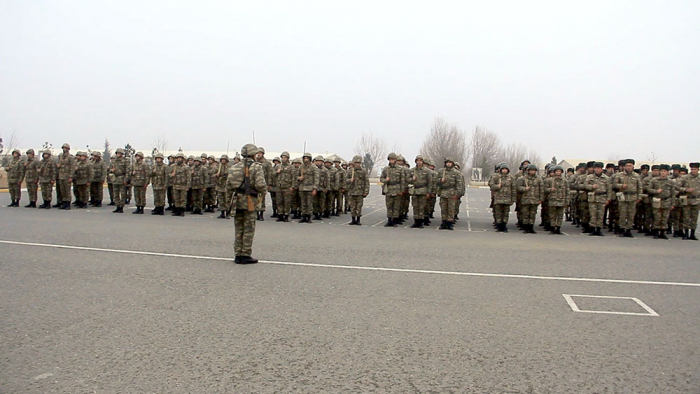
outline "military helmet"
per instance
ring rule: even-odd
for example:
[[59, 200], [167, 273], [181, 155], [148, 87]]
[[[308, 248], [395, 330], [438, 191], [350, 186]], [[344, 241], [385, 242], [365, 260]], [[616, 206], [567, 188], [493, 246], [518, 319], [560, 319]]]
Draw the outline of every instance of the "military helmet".
[[336, 156], [334, 160], [333, 161], [334, 163], [338, 162], [336, 163], [341, 163], [344, 161], [339, 158], [341, 157]]
[[454, 164], [454, 160], [450, 157], [446, 157], [444, 160], [444, 163], [451, 162]]
[[361, 163], [363, 162], [363, 158], [359, 155], [355, 155], [353, 158], [352, 162], [355, 163]]
[[42, 157], [43, 155], [47, 155], [51, 156], [52, 154], [50, 150], [48, 149], [46, 149], [42, 151]]
[[62, 146], [62, 150], [64, 148], [71, 149], [70, 144], [66, 143], [65, 142]]
[[26, 154], [35, 154], [35, 153], [34, 149], [28, 149], [26, 152]]
[[259, 149], [256, 145], [249, 143], [247, 144], [246, 144], [241, 148], [241, 152], [240, 152], [242, 156], [247, 157], [253, 156], [257, 153], [258, 153]]
[[185, 156], [183, 152], [178, 152], [175, 157], [178, 158], [183, 158], [184, 160]]
[[221, 156], [220, 159], [221, 160], [227, 160], [228, 162], [229, 158], [228, 155], [225, 154]]
[[22, 155], [20, 150], [18, 149], [14, 149], [12, 152], [12, 154], [17, 153], [21, 156]]
[[197, 156], [196, 158], [195, 156], [193, 160], [196, 162], [200, 162], [201, 164], [202, 158]]
[[96, 156], [101, 158], [102, 157], [102, 153], [99, 151], [94, 151], [90, 154], [93, 156]]
[[552, 171], [556, 171], [559, 170], [563, 172], [564, 172], [564, 170], [562, 166], [558, 165], [554, 165], [552, 168]]
[[431, 162], [430, 158], [427, 158], [427, 157], [423, 159], [424, 164], [430, 166], [432, 166], [432, 162]]
[[324, 161], [324, 160], [323, 156], [319, 155], [315, 158], [314, 157], [314, 161]]
[[330, 157], [326, 157], [324, 160], [324, 163], [331, 163], [333, 162], [331, 158]]
[[280, 154], [280, 158], [281, 157], [287, 156], [289, 159], [290, 155], [289, 152], [285, 151], [284, 151]]
[[143, 152], [141, 151], [139, 151], [134, 155], [139, 156], [143, 158], [144, 156]]
[[534, 164], [529, 164], [527, 167], [528, 172], [529, 170], [533, 170], [537, 171], [538, 169], [536, 165]]
[[400, 154], [397, 155], [397, 160], [400, 161], [404, 161], [405, 163], [405, 158]]
[[508, 164], [504, 162], [500, 163], [499, 162], [498, 169], [500, 170], [502, 169], [506, 169], [510, 170]]
[[423, 161], [425, 164], [425, 160], [422, 155], [417, 155], [414, 160], [414, 163], [418, 161], [419, 159]]
[[206, 153], [202, 153], [201, 156], [201, 158], [206, 159], [208, 158], [208, 155]]
[[216, 160], [215, 156], [211, 154], [209, 156], [208, 154], [208, 159], [211, 159]]
[[391, 160], [392, 159], [396, 160], [398, 157], [396, 153], [392, 152], [388, 154], [387, 160]]
[[159, 158], [164, 159], [164, 155], [161, 153], [159, 152], [155, 154], [154, 157], [155, 158]]
[[273, 162], [276, 161], [281, 162], [281, 158], [279, 157], [274, 157]]
[[300, 158], [296, 158], [292, 160], [292, 163], [297, 163], [301, 164], [302, 163], [302, 159]]
[[265, 153], [265, 148], [264, 148], [260, 146], [258, 148], [258, 152], [261, 153], [265, 154], [266, 152]]
[[87, 156], [85, 152], [81, 151], [78, 151], [76, 154], [76, 156]]
[[117, 148], [115, 152], [115, 154], [124, 154], [124, 149], [122, 148]]
[[193, 155], [189, 155], [187, 158], [188, 162], [190, 160], [194, 160], [194, 156]]
[[461, 166], [459, 162], [454, 162], [454, 166], [460, 168], [461, 168]]
[[312, 157], [311, 153], [307, 152], [306, 152], [302, 155], [302, 159], [303, 157], [307, 157], [311, 159]]

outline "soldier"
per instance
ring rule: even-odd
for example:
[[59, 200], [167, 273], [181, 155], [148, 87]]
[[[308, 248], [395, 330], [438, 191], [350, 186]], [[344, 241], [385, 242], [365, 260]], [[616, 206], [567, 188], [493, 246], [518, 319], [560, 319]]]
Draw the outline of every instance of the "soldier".
[[505, 163], [500, 163], [499, 168], [499, 172], [489, 180], [489, 186], [493, 194], [493, 204], [494, 216], [496, 224], [496, 231], [506, 233], [508, 232], [507, 226], [510, 206], [513, 204], [516, 198], [516, 186], [512, 176], [510, 174], [509, 166]]
[[572, 195], [572, 203], [573, 205], [571, 210], [573, 217], [572, 224], [576, 225], [578, 229], [582, 223], [582, 214], [583, 210], [581, 206], [582, 204], [581, 193], [578, 189], [579, 185], [579, 178], [584, 176], [586, 169], [586, 163], [579, 163], [576, 167], [575, 173], [569, 180], [569, 185], [570, 195]]
[[36, 206], [38, 191], [39, 175], [40, 161], [35, 159], [35, 153], [33, 149], [26, 150], [27, 159], [25, 163], [25, 182], [27, 187], [30, 203], [24, 207], [27, 208], [36, 208]]
[[689, 164], [690, 170], [690, 174], [681, 177], [678, 183], [679, 200], [682, 212], [682, 218], [681, 227], [684, 240], [698, 240], [695, 233], [698, 219], [698, 214], [700, 207], [700, 180], [699, 173], [700, 163], [694, 162]]
[[649, 194], [651, 183], [653, 179], [658, 177], [660, 173], [659, 165], [652, 165], [650, 175], [646, 178], [644, 180], [642, 184], [643, 193], [642, 197], [645, 207], [646, 216], [644, 225], [645, 229], [645, 236], [650, 236], [654, 235], [654, 214], [652, 204], [652, 198]]
[[588, 192], [585, 185], [588, 176], [593, 174], [594, 170], [593, 166], [595, 162], [593, 161], [586, 162], [585, 170], [585, 174], [577, 178], [577, 189], [579, 193], [579, 197], [581, 212], [580, 216], [581, 218], [581, 223], [582, 233], [589, 233], [593, 232], [593, 228], [590, 225], [590, 206], [588, 200]]
[[587, 176], [584, 186], [588, 193], [588, 200], [590, 215], [590, 224], [594, 230], [588, 235], [595, 236], [604, 236], [601, 231], [603, 224], [603, 215], [605, 206], [609, 204], [612, 198], [612, 187], [611, 180], [607, 175], [603, 174], [603, 162], [594, 162], [594, 173]]
[[74, 168], [74, 172], [72, 176], [76, 197], [76, 206], [79, 208], [86, 208], [89, 197], [89, 184], [93, 176], [93, 168], [91, 163], [87, 159], [87, 152], [78, 151], [76, 155], [76, 162]]
[[324, 167], [327, 173], [328, 181], [328, 187], [326, 192], [325, 201], [325, 208], [323, 212], [323, 218], [330, 218], [331, 215], [335, 216], [334, 207], [336, 197], [339, 187], [338, 183], [337, 172], [335, 168], [333, 167], [333, 163], [329, 156], [324, 161]]
[[301, 209], [300, 196], [298, 186], [296, 180], [300, 175], [300, 168], [302, 164], [302, 158], [295, 158], [292, 162], [292, 167], [291, 174], [292, 178], [291, 197], [291, 210], [293, 213], [292, 219], [301, 219]]
[[213, 212], [216, 205], [216, 178], [215, 176], [218, 170], [218, 163], [214, 155], [208, 155], [208, 180], [205, 192], [205, 208], [204, 212]]
[[[566, 221], [572, 222], [575, 220], [573, 206], [576, 193], [568, 188], [569, 192], [565, 206], [565, 213]], [[567, 187], [569, 185], [575, 173], [574, 167], [567, 169], [565, 179], [567, 183]]]
[[97, 207], [101, 207], [102, 205], [104, 186], [104, 182], [108, 171], [107, 165], [102, 158], [102, 153], [98, 151], [91, 152], [92, 160], [92, 177], [90, 181], [90, 205]]
[[653, 233], [654, 239], [669, 239], [665, 234], [668, 222], [669, 212], [673, 207], [674, 200], [677, 193], [675, 181], [669, 177], [670, 166], [666, 164], [659, 165], [659, 176], [651, 180], [649, 186], [648, 193], [652, 200], [652, 205], [654, 220], [654, 228]]
[[323, 212], [325, 211], [325, 206], [326, 200], [325, 196], [328, 189], [328, 172], [323, 165], [324, 161], [323, 157], [319, 155], [314, 159], [314, 163], [318, 171], [319, 181], [317, 193], [314, 199], [314, 220], [321, 220]]
[[337, 179], [338, 189], [336, 196], [334, 208], [334, 216], [339, 216], [344, 213], [344, 199], [346, 191], [345, 185], [347, 171], [342, 167], [342, 163], [341, 159], [336, 156], [336, 157], [333, 161]]
[[313, 200], [317, 194], [319, 187], [319, 171], [316, 165], [311, 162], [312, 157], [310, 153], [304, 153], [302, 157], [303, 162], [299, 168], [299, 175], [294, 181], [294, 187], [299, 190], [300, 201], [301, 219], [298, 223], [311, 223], [311, 216], [313, 209]]
[[21, 184], [25, 175], [25, 166], [21, 159], [21, 152], [17, 149], [12, 150], [12, 158], [5, 168], [8, 178], [8, 185], [11, 199], [11, 203], [7, 207], [19, 207], [19, 202], [21, 198]]
[[[516, 227], [520, 229], [523, 225], [523, 217], [521, 207], [521, 193], [518, 191], [516, 195], [516, 199], [515, 204], [516, 205], [515, 210], [517, 217]], [[517, 172], [513, 176], [517, 185], [519, 179], [527, 174], [527, 168], [532, 162], [528, 159], [522, 161]], [[522, 229], [526, 231], [528, 229]]]
[[166, 192], [166, 175], [169, 169], [164, 162], [164, 158], [163, 154], [159, 152], [154, 155], [155, 164], [152, 167], [149, 177], [150, 178], [153, 191], [154, 204], [154, 208], [151, 213], [153, 215], [164, 215]]
[[42, 154], [42, 160], [38, 171], [39, 181], [41, 185], [43, 204], [38, 208], [50, 209], [51, 205], [53, 189], [55, 182], [57, 170], [56, 164], [52, 159], [51, 151], [47, 149]]
[[124, 155], [124, 151], [121, 147], [115, 150], [116, 157], [111, 160], [110, 166], [109, 175], [113, 183], [114, 192], [116, 203], [116, 208], [112, 213], [124, 213], [123, 208], [125, 204], [127, 180], [129, 172], [129, 164]]
[[187, 192], [190, 188], [191, 180], [191, 169], [188, 164], [185, 163], [185, 155], [181, 152], [176, 155], [177, 163], [172, 167], [172, 171], [170, 175], [173, 188], [173, 195], [175, 206], [173, 210], [172, 216], [177, 216], [184, 217], [185, 215]]
[[194, 165], [191, 171], [191, 180], [190, 187], [192, 198], [193, 209], [192, 214], [202, 215], [203, 194], [206, 189], [207, 174], [208, 170], [202, 165], [202, 157], [194, 157]]
[[537, 165], [531, 164], [525, 169], [526, 174], [517, 178], [516, 185], [520, 199], [520, 209], [523, 232], [527, 234], [535, 234], [534, 225], [538, 205], [542, 204], [544, 200], [544, 189], [542, 179], [537, 176]]
[[551, 234], [561, 235], [561, 229], [563, 213], [565, 208], [568, 204], [569, 192], [569, 183], [566, 179], [562, 178], [563, 168], [556, 164], [553, 168], [553, 176], [548, 178], [544, 182], [544, 189], [547, 196], [546, 200], [549, 207], [549, 214], [552, 227]]
[[252, 253], [252, 246], [255, 230], [255, 218], [256, 212], [255, 201], [260, 195], [269, 189], [265, 180], [265, 173], [264, 164], [254, 160], [255, 155], [258, 149], [254, 144], [247, 144], [242, 147], [241, 152], [243, 159], [240, 163], [234, 164], [229, 171], [228, 180], [229, 185], [233, 186], [234, 191], [232, 209], [234, 213], [235, 239], [234, 249], [235, 253], [235, 264], [253, 264], [259, 261], [251, 257]]
[[[403, 189], [400, 195], [400, 211], [398, 224], [403, 224], [404, 220], [408, 220], [408, 213], [410, 204], [410, 200], [409, 187], [408, 181], [406, 181]], [[396, 165], [404, 170], [404, 179], [408, 180], [410, 170], [410, 166], [406, 162], [405, 158], [401, 154], [397, 154], [397, 161]]]
[[220, 219], [226, 219], [230, 217], [230, 198], [229, 200], [227, 181], [229, 166], [229, 160], [227, 155], [221, 155], [219, 162], [219, 166], [215, 175], [217, 196], [220, 214], [217, 218]]
[[279, 211], [277, 193], [278, 188], [277, 185], [277, 178], [276, 167], [280, 165], [281, 161], [281, 157], [274, 157], [272, 161], [272, 165], [270, 178], [271, 182], [268, 186], [272, 204], [273, 211], [272, 218], [279, 218]]
[[[115, 202], [114, 192], [113, 177], [109, 177], [109, 165], [107, 165], [106, 175], [106, 179], [108, 188], [108, 192], [110, 200], [110, 202], [107, 206], [112, 206], [116, 205]], [[116, 154], [115, 156], [114, 154], [110, 156], [110, 162], [116, 158]]]
[[437, 183], [438, 175], [432, 162], [430, 158], [424, 157], [424, 167], [429, 171], [431, 178], [431, 193], [428, 194], [426, 198], [426, 211], [424, 217], [423, 224], [424, 226], [428, 225], [428, 227], [431, 223], [430, 219], [434, 217], [434, 212], [437, 199]]
[[277, 216], [278, 214], [277, 222], [289, 222], [289, 215], [291, 208], [291, 196], [293, 192], [293, 167], [290, 163], [289, 158], [289, 153], [285, 151], [281, 153], [280, 163], [274, 169], [276, 184]]
[[644, 199], [648, 196], [645, 193], [643, 186], [644, 186], [645, 179], [649, 177], [649, 172], [650, 168], [648, 164], [644, 164], [640, 166], [640, 172], [639, 176], [642, 187], [640, 190], [639, 201], [636, 205], [636, 213], [633, 228], [637, 229], [639, 234], [645, 232], [645, 222], [647, 214], [645, 207], [645, 203]]
[[345, 180], [345, 185], [347, 186], [349, 202], [351, 209], [352, 220], [350, 225], [361, 225], [360, 219], [362, 215], [363, 200], [366, 198], [369, 192], [369, 177], [367, 171], [362, 168], [362, 157], [356, 154], [353, 158], [353, 166], [349, 171], [348, 175]]
[[255, 156], [255, 161], [259, 163], [263, 166], [264, 175], [266, 183], [268, 189], [259, 195], [257, 205], [257, 220], [264, 221], [264, 213], [266, 209], [266, 196], [267, 192], [271, 190], [272, 186], [272, 176], [273, 172], [271, 163], [264, 158], [265, 150], [263, 147], [257, 147], [258, 152]]
[[433, 192], [434, 185], [432, 173], [424, 164], [423, 156], [419, 155], [414, 159], [415, 167], [409, 172], [408, 183], [412, 185], [411, 194], [414, 223], [410, 228], [424, 228], [426, 212], [427, 197]]
[[634, 220], [637, 204], [641, 199], [642, 186], [640, 176], [634, 172], [634, 167], [635, 161], [631, 159], [624, 160], [623, 170], [615, 174], [612, 179], [613, 185], [613, 189], [616, 193], [616, 199], [618, 210], [619, 225], [620, 231], [620, 236], [632, 238], [631, 230], [634, 224]]
[[168, 168], [166, 172], [166, 194], [168, 203], [168, 207], [165, 210], [173, 211], [174, 207], [174, 202], [172, 184], [171, 185], [170, 175], [172, 172], [172, 167], [176, 165], [177, 159], [176, 161], [175, 155], [171, 154], [168, 157]]
[[385, 196], [385, 201], [388, 221], [385, 227], [395, 227], [400, 223], [401, 195], [407, 184], [404, 170], [396, 164], [398, 156], [393, 152], [388, 155], [389, 165], [383, 169], [380, 178], [380, 182], [382, 182]]
[[135, 214], [143, 214], [146, 203], [146, 193], [148, 185], [150, 182], [150, 176], [151, 170], [148, 165], [144, 161], [144, 154], [140, 151], [135, 154], [135, 161], [132, 166], [130, 173], [131, 184], [133, 187], [133, 194], [137, 210], [131, 213]]
[[60, 190], [60, 195], [61, 199], [55, 207], [66, 210], [70, 210], [71, 198], [71, 185], [73, 180], [72, 178], [75, 168], [75, 160], [74, 156], [70, 154], [70, 145], [65, 142], [62, 146], [63, 152], [59, 155], [57, 167], [58, 171], [58, 187]]
[[[552, 231], [550, 220], [549, 211], [549, 207], [546, 199], [548, 195], [544, 194], [544, 200], [541, 201], [541, 205], [540, 212], [541, 222], [540, 226], [543, 226], [544, 231]], [[554, 175], [553, 174], [553, 166], [550, 162], [545, 165], [545, 173], [539, 178], [543, 181]]]
[[454, 160], [448, 156], [444, 162], [444, 168], [440, 171], [438, 176], [437, 185], [440, 190], [440, 204], [442, 219], [442, 223], [439, 229], [446, 230], [454, 230], [455, 212], [455, 206], [463, 187], [462, 178], [460, 172], [454, 168]]
[[466, 187], [467, 185], [465, 177], [461, 170], [461, 164], [455, 161], [454, 166], [458, 172], [461, 179], [462, 189], [458, 191], [458, 198], [455, 204], [455, 221], [459, 220], [458, 215], [460, 211], [461, 202], [462, 196], [466, 195]]
[[[345, 214], [349, 212], [350, 210], [349, 202], [348, 197], [349, 199], [349, 193], [347, 188], [346, 187], [343, 198], [344, 199], [342, 207], [342, 213]], [[349, 175], [348, 176], [349, 168], [350, 168], [354, 167], [353, 163], [348, 164], [348, 163], [344, 161], [341, 163], [341, 167], [345, 173], [345, 180], [347, 180]], [[343, 185], [347, 184], [344, 181]]]

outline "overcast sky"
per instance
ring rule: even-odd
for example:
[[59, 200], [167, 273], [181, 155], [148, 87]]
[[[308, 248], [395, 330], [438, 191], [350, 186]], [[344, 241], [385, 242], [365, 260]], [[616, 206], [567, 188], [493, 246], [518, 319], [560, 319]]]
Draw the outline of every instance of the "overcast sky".
[[108, 138], [116, 148], [128, 142], [139, 149], [152, 148], [155, 136], [165, 136], [171, 149], [225, 151], [227, 142], [237, 149], [256, 135], [256, 142], [270, 151], [301, 151], [304, 141], [312, 152], [334, 152], [349, 159], [362, 132], [373, 132], [408, 157], [415, 156], [436, 115], [470, 132], [478, 124], [498, 133], [504, 142], [520, 142], [537, 150], [543, 158], [647, 158], [652, 153], [664, 160], [686, 162], [700, 160], [700, 1], [477, 1], [368, 2], [234, 1], [5, 1], [0, 2], [0, 135], [6, 138], [14, 129], [21, 137], [21, 147], [39, 147], [45, 141], [97, 148]]

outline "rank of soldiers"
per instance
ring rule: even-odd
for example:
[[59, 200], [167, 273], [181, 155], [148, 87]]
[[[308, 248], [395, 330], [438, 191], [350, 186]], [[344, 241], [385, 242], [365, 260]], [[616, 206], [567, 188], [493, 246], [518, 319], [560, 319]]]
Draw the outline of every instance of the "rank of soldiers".
[[[266, 185], [251, 198], [250, 186], [241, 184], [239, 177], [233, 176], [235, 165], [246, 157], [237, 156], [230, 160], [226, 154], [218, 158], [207, 154], [186, 157], [180, 153], [165, 157], [158, 152], [148, 164], [142, 151], [127, 159], [123, 149], [117, 149], [108, 166], [99, 152], [70, 154], [70, 144], [63, 144], [61, 153], [55, 159], [47, 149], [37, 160], [33, 149], [28, 150], [24, 160], [19, 150], [14, 150], [6, 168], [12, 207], [19, 207], [21, 182], [26, 182], [29, 198], [28, 208], [36, 208], [39, 188], [44, 202], [37, 208], [70, 210], [72, 205], [81, 208], [102, 206], [104, 183], [108, 186], [110, 205], [115, 206], [114, 213], [124, 213], [123, 207], [133, 199], [136, 206], [135, 214], [144, 214], [147, 187], [151, 186], [154, 204], [151, 214], [159, 216], [170, 210], [173, 216], [197, 215], [218, 210], [220, 219], [232, 218], [242, 202], [237, 196], [246, 194], [245, 209], [254, 213], [254, 220], [264, 221], [266, 209], [266, 194], [271, 194], [272, 216], [280, 223], [295, 219], [304, 224], [351, 212], [351, 225], [361, 225], [363, 201], [369, 193], [369, 175], [362, 165], [362, 156], [355, 156], [350, 163], [305, 153], [292, 161], [287, 151], [270, 161], [265, 158], [265, 148], [254, 146], [248, 150]], [[567, 171], [557, 165], [546, 165], [543, 172], [527, 160], [521, 163], [517, 172], [512, 175], [508, 163], [498, 163], [488, 182], [491, 193], [491, 206], [496, 232], [507, 233], [511, 205], [515, 204], [517, 227], [527, 234], [535, 234], [536, 214], [540, 212], [540, 226], [552, 234], [560, 234], [564, 219], [592, 236], [603, 236], [603, 229], [623, 237], [633, 237], [632, 230], [657, 239], [668, 239], [667, 235], [688, 240], [698, 240], [695, 233], [700, 205], [699, 163], [689, 163], [689, 169], [680, 165], [643, 165], [637, 170], [633, 159], [606, 164], [599, 162], [580, 163]], [[412, 168], [402, 155], [390, 153], [380, 176], [387, 214], [386, 227], [396, 227], [408, 219], [409, 207], [413, 208], [413, 229], [430, 226], [438, 200], [441, 208], [441, 230], [453, 230], [467, 185], [459, 163], [448, 157], [444, 159], [439, 168], [427, 158], [418, 154]], [[51, 205], [55, 186], [57, 202]]]

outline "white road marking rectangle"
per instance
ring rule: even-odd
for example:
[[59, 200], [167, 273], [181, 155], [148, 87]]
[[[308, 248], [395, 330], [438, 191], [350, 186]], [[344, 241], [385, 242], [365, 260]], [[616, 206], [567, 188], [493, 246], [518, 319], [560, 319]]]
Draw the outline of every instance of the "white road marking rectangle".
[[[626, 315], [647, 316], [652, 316], [657, 317], [660, 315], [643, 302], [637, 298], [633, 297], [610, 296], [588, 295], [562, 294], [568, 304], [574, 312], [608, 314]], [[620, 299], [633, 301], [648, 312], [646, 313], [627, 312], [613, 311], [606, 311], [584, 310], [580, 309], [573, 299], [573, 297], [608, 299]]]

